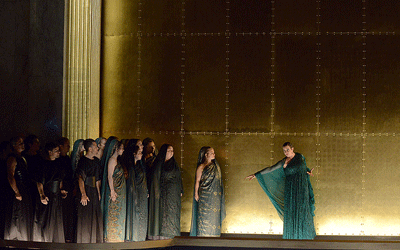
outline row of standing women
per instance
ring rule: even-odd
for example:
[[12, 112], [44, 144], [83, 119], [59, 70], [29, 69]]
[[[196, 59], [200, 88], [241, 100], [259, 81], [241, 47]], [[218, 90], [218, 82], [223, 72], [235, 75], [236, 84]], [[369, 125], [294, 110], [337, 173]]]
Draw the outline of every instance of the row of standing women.
[[[22, 138], [16, 138], [11, 141], [14, 153], [7, 158], [8, 176], [15, 180], [9, 182], [15, 197], [7, 212], [11, 215], [5, 225], [5, 239], [30, 240], [52, 242], [74, 242], [83, 243], [137, 241], [171, 238], [180, 234], [180, 215], [183, 190], [180, 170], [174, 157], [172, 145], [163, 144], [157, 155], [153, 139], [147, 138], [143, 141], [133, 139], [119, 141], [116, 137], [81, 140], [76, 140], [70, 160], [66, 154], [69, 150], [69, 141], [65, 137], [57, 144], [47, 143], [44, 151], [48, 154], [43, 162], [36, 159], [36, 165], [22, 157], [23, 145]], [[193, 197], [193, 208], [191, 228], [191, 236], [219, 236], [221, 232], [221, 223], [225, 215], [223, 188], [220, 168], [215, 160], [214, 150], [208, 146], [200, 150]]]

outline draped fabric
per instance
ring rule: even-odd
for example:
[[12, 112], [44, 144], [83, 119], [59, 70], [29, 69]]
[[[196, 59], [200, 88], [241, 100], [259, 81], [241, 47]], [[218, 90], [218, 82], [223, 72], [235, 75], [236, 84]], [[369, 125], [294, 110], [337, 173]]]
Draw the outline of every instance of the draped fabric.
[[136, 219], [138, 223], [137, 232], [137, 241], [145, 241], [147, 233], [148, 219], [148, 195], [147, 182], [145, 168], [141, 160], [136, 163], [134, 168], [135, 174], [135, 187], [137, 195], [136, 210]]
[[54, 242], [65, 243], [62, 208], [62, 201], [60, 185], [64, 178], [65, 174], [59, 164], [60, 162], [56, 160], [52, 161], [48, 160], [44, 160], [42, 165], [41, 178], [36, 181], [43, 184], [44, 193], [49, 200], [47, 205], [42, 204], [39, 197], [36, 202], [33, 236], [33, 241], [48, 242]]
[[154, 174], [154, 162], [156, 158], [156, 156], [154, 155], [146, 159], [143, 158], [142, 161], [144, 164], [146, 171], [147, 183], [148, 189], [150, 192], [151, 188], [151, 185]]
[[121, 164], [118, 162], [114, 169], [112, 177], [114, 189], [117, 194], [117, 198], [113, 202], [110, 196], [111, 194], [108, 177], [108, 167], [109, 161], [114, 152], [118, 142], [115, 138], [110, 144], [106, 152], [106, 157], [103, 175], [102, 188], [102, 209], [103, 213], [104, 233], [104, 242], [122, 242], [125, 240], [126, 208], [126, 180], [124, 175], [124, 171]]
[[315, 207], [314, 195], [309, 176], [307, 173], [308, 170], [304, 156], [296, 152], [294, 157], [284, 169], [283, 167], [286, 157], [273, 166], [260, 171], [256, 175], [257, 179], [264, 190], [277, 210], [279, 215], [283, 215], [283, 220], [284, 224], [283, 235], [283, 239], [314, 239], [316, 235], [315, 231], [313, 218]]
[[198, 191], [199, 197], [199, 201], [195, 200], [193, 194], [192, 217], [190, 236], [220, 236], [222, 222], [226, 215], [225, 208], [225, 202], [221, 171], [218, 163], [214, 160], [211, 164], [205, 167], [202, 173]]
[[73, 172], [76, 170], [81, 154], [80, 156], [80, 146], [82, 146], [84, 140], [83, 139], [79, 139], [74, 142], [73, 149], [71, 155], [71, 165]]
[[137, 234], [138, 222], [136, 216], [136, 205], [138, 201], [137, 198], [137, 193], [135, 183], [136, 183], [135, 179], [134, 162], [134, 151], [136, 144], [138, 140], [136, 139], [132, 139], [128, 141], [124, 151], [122, 155], [122, 163], [128, 171], [128, 177], [126, 181], [126, 198], [127, 196], [126, 205], [126, 222], [125, 237], [125, 241], [137, 241]]
[[33, 215], [34, 210], [31, 197], [30, 188], [32, 188], [32, 181], [29, 175], [26, 162], [24, 158], [16, 154], [12, 154], [8, 157], [15, 157], [17, 164], [15, 169], [14, 176], [19, 192], [22, 196], [22, 200], [20, 201], [16, 199], [13, 193], [12, 198], [8, 201], [6, 209], [4, 240], [15, 240], [32, 241]]
[[127, 142], [127, 146], [122, 157], [124, 163], [128, 170], [127, 189], [127, 208], [126, 231], [125, 241], [145, 241], [147, 233], [148, 211], [148, 200], [147, 195], [148, 195], [146, 175], [146, 170], [141, 160], [140, 160], [135, 163], [135, 157], [134, 153], [138, 139], [132, 139]]
[[169, 238], [180, 235], [180, 224], [181, 202], [181, 195], [183, 192], [182, 180], [180, 170], [176, 161], [173, 157], [169, 160], [165, 162], [166, 151], [169, 145], [164, 144], [161, 148], [159, 154], [154, 163], [154, 169], [153, 180], [151, 184], [151, 187], [149, 203], [149, 220], [148, 233], [149, 237], [158, 236]]
[[79, 161], [78, 166], [76, 172], [77, 177], [81, 176], [85, 184], [84, 186], [87, 196], [89, 200], [86, 206], [83, 206], [80, 202], [81, 198], [81, 194], [78, 195], [77, 200], [77, 211], [78, 215], [77, 224], [77, 243], [103, 243], [103, 220], [99, 198], [99, 194], [95, 182], [100, 181], [99, 176], [100, 162], [96, 157], [92, 160], [83, 155]]
[[62, 204], [62, 208], [64, 229], [65, 241], [68, 242], [74, 242], [76, 233], [75, 231], [76, 223], [76, 211], [74, 191], [73, 171], [71, 165], [71, 161], [70, 157], [66, 155], [67, 156], [60, 156], [57, 160], [59, 164], [65, 175], [63, 181], [62, 188], [68, 192], [67, 197], [61, 200]]

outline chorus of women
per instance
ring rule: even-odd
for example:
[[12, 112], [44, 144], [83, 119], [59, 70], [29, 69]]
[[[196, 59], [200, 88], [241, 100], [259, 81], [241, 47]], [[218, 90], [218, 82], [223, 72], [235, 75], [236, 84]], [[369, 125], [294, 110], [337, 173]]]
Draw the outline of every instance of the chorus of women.
[[[170, 144], [164, 144], [157, 150], [154, 140], [150, 138], [140, 139], [124, 139], [120, 140], [116, 137], [76, 140], [73, 144], [72, 153], [69, 139], [64, 137], [54, 142], [48, 142], [42, 148], [38, 136], [30, 135], [26, 137], [14, 137], [9, 141], [1, 143], [1, 170], [3, 197], [7, 204], [2, 209], [0, 237], [7, 240], [16, 240], [50, 242], [100, 243], [105, 242], [124, 242], [166, 239], [180, 235], [181, 196], [184, 194], [180, 169], [174, 157], [174, 147]], [[208, 194], [211, 190], [207, 190], [203, 177], [197, 192], [196, 209], [193, 219], [197, 223], [201, 217], [207, 219], [199, 224], [202, 229], [195, 231], [200, 232], [204, 229], [204, 223], [213, 223], [216, 219], [217, 229], [202, 235], [214, 234], [219, 237], [221, 223], [224, 216], [223, 205], [220, 201], [223, 196], [221, 173], [219, 165], [210, 163], [214, 158], [208, 156], [208, 151], [203, 151], [208, 157], [202, 166], [207, 174], [216, 180], [212, 187], [217, 189], [219, 196], [218, 209], [223, 211], [218, 217], [207, 218], [208, 208], [197, 210], [212, 200]]]

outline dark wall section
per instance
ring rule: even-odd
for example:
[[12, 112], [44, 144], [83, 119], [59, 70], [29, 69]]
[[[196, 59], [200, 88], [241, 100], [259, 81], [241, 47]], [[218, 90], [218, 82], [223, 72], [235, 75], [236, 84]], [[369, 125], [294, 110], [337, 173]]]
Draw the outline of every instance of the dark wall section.
[[41, 140], [46, 141], [61, 136], [62, 112], [63, 68], [64, 5], [64, 1], [58, 0], [21, 0], [5, 1], [1, 0], [0, 5], [0, 24], [2, 28], [0, 34], [0, 129], [0, 140], [7, 140], [14, 135], [26, 135], [32, 133], [38, 135]]

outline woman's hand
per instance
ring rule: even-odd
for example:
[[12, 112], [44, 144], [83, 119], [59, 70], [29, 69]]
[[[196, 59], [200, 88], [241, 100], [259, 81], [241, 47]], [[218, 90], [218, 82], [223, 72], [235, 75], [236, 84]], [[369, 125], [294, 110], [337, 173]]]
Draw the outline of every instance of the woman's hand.
[[84, 206], [86, 206], [89, 201], [90, 201], [86, 194], [83, 194], [81, 198], [81, 199], [80, 203]]
[[64, 200], [67, 196], [68, 192], [65, 190], [61, 190], [61, 195]]
[[112, 189], [110, 196], [111, 200], [114, 202], [115, 202], [117, 197], [118, 197], [118, 194], [113, 190]]
[[310, 176], [314, 176], [312, 172], [314, 169], [313, 167], [310, 171], [307, 171], [307, 174]]
[[194, 197], [197, 202], [199, 201], [199, 196], [197, 191], [195, 194], [195, 197]]
[[255, 178], [255, 174], [252, 174], [250, 175], [244, 178], [246, 179], [244, 180], [248, 179], [250, 181], [254, 179]]
[[43, 194], [43, 195], [40, 196], [41, 203], [45, 205], [47, 205], [48, 204], [49, 198]]
[[22, 197], [21, 194], [17, 193], [16, 192], [15, 197], [16, 199], [20, 201], [22, 201]]

